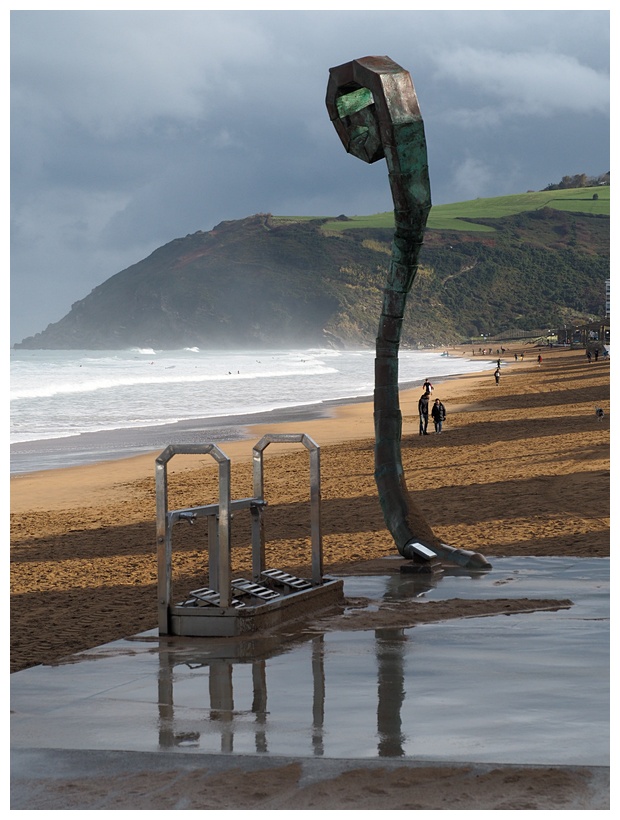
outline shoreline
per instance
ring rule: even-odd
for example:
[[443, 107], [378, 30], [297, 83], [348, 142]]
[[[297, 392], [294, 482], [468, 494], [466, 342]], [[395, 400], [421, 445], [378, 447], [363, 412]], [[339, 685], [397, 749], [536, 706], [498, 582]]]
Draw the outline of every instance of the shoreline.
[[[10, 444], [10, 478], [46, 471], [83, 466], [138, 457], [162, 451], [169, 443], [190, 444], [214, 442], [223, 445], [233, 442], [246, 441], [252, 438], [251, 430], [256, 427], [270, 427], [291, 423], [298, 424], [336, 417], [338, 408], [373, 403], [373, 394], [329, 399], [310, 404], [278, 408], [261, 412], [235, 415], [191, 418], [165, 424], [97, 431], [59, 438], [41, 439]], [[428, 378], [437, 386], [469, 376], [481, 376], [494, 366], [490, 364], [487, 368], [464, 374], [453, 374]], [[410, 391], [422, 390], [416, 383], [408, 381], [400, 384], [399, 388], [401, 397]], [[453, 354], [461, 360], [465, 354]], [[475, 362], [475, 357], [468, 356], [468, 361]], [[508, 368], [514, 363], [506, 362], [504, 367]]]
[[[112, 501], [122, 495], [127, 482], [150, 479], [154, 476], [155, 458], [171, 443], [189, 443], [167, 439], [139, 453], [119, 453], [118, 457], [106, 458], [100, 453], [86, 462], [16, 473], [10, 475], [10, 508], [12, 513], [21, 513], [31, 510], [54, 510], [97, 505], [103, 493]], [[346, 404], [333, 404], [328, 415], [319, 416], [314, 405], [309, 417], [301, 418], [294, 414], [292, 418], [246, 425], [239, 431], [242, 435], [234, 439], [210, 438], [231, 460], [232, 465], [252, 460], [252, 446], [268, 432], [306, 433], [322, 448], [334, 445], [346, 446], [347, 442], [365, 442], [370, 454], [374, 446], [373, 400], [360, 399]], [[459, 416], [476, 412], [476, 404], [483, 395], [496, 390], [491, 369], [462, 374], [437, 382], [433, 396], [441, 398], [447, 410], [448, 416], [445, 433], [453, 427]], [[403, 420], [402, 449], [406, 457], [407, 440], [418, 424], [417, 402], [421, 393], [421, 385], [400, 391], [400, 407]], [[170, 473], [213, 467], [214, 463], [210, 456], [203, 457], [178, 455], [167, 466]], [[534, 357], [510, 364], [501, 386], [512, 384], [522, 373], [539, 373]], [[600, 368], [605, 367], [609, 381], [609, 364], [598, 364], [599, 370], [589, 371], [580, 353], [555, 349], [545, 354], [545, 359], [573, 361], [594, 375], [601, 372]], [[284, 453], [296, 457], [286, 445], [271, 444], [266, 457]], [[202, 435], [199, 443], [209, 443]], [[607, 399], [606, 414], [610, 410]], [[607, 435], [610, 428], [606, 419]]]

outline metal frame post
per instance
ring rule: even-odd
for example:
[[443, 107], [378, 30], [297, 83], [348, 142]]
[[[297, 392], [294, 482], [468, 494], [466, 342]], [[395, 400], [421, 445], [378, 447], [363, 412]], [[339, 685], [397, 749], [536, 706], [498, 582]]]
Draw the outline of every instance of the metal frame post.
[[[172, 563], [171, 520], [168, 509], [167, 474], [167, 464], [176, 455], [211, 455], [219, 465], [219, 502], [217, 527], [209, 523], [208, 531], [209, 541], [209, 561], [210, 581], [213, 581], [212, 573], [215, 566], [217, 586], [213, 588], [220, 593], [220, 606], [229, 607], [231, 602], [230, 533], [231, 495], [230, 476], [230, 460], [214, 443], [203, 445], [169, 445], [156, 459], [156, 528], [158, 579], [158, 622], [160, 634], [170, 634], [170, 607], [172, 596]], [[217, 533], [216, 543], [212, 545], [213, 535]], [[186, 516], [192, 521], [191, 513]]]
[[[261, 509], [256, 515], [252, 510], [252, 574], [255, 582], [260, 582], [261, 574], [265, 567], [265, 544], [264, 521]], [[264, 437], [253, 447], [253, 495], [255, 499], [264, 499], [263, 450], [270, 442]]]
[[[321, 585], [323, 578], [321, 516], [320, 459], [320, 446], [305, 434], [266, 434], [253, 447], [253, 493], [256, 498], [264, 499], [264, 451], [270, 443], [300, 443], [310, 451], [310, 493], [311, 515], [312, 571], [312, 584]], [[255, 533], [253, 529], [253, 574], [255, 578], [260, 576], [265, 564], [265, 549], [264, 526], [261, 514], [257, 523]]]
[[158, 577], [158, 626], [160, 634], [170, 634], [169, 605], [171, 598], [171, 539], [170, 526], [167, 514], [167, 464], [168, 458], [162, 459], [167, 450], [156, 460], [156, 534]]
[[218, 592], [219, 588], [218, 556], [219, 552], [218, 545], [218, 515], [210, 515], [207, 519], [208, 560], [209, 562], [209, 587]]

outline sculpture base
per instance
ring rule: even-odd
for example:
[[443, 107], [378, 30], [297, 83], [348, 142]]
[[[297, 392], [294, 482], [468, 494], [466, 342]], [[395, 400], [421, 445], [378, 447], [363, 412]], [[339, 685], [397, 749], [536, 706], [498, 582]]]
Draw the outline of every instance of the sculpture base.
[[415, 561], [400, 566], [400, 572], [403, 573], [426, 574], [438, 575], [444, 572], [441, 562], [437, 559], [435, 559], [419, 563]]
[[344, 599], [342, 580], [325, 577], [320, 585], [301, 590], [284, 591], [276, 598], [266, 601], [257, 600], [253, 603], [247, 603], [241, 608], [206, 605], [189, 606], [185, 603], [170, 607], [169, 628], [168, 634], [180, 636], [213, 637], [232, 637], [267, 631], [314, 615], [342, 603]]

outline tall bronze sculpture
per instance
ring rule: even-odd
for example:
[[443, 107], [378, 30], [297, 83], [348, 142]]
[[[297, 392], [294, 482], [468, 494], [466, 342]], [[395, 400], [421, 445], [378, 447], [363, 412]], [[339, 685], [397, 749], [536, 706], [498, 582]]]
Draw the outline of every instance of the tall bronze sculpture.
[[415, 559], [420, 553], [419, 547], [429, 550], [440, 558], [474, 569], [487, 569], [491, 566], [480, 553], [448, 547], [439, 540], [408, 492], [403, 471], [401, 453], [402, 417], [399, 404], [398, 357], [402, 325], [407, 298], [417, 271], [419, 253], [431, 204], [430, 187], [424, 126], [410, 74], [388, 57], [369, 56], [330, 69], [326, 100], [329, 115], [347, 152], [370, 164], [385, 157], [394, 207], [395, 227], [391, 258], [376, 343], [374, 409], [375, 441], [375, 478], [385, 521], [400, 553], [407, 559]]

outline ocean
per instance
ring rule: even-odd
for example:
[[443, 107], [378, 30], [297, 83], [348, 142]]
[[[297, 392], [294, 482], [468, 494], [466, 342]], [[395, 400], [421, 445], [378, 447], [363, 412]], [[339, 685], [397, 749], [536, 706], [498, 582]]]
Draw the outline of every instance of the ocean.
[[[137, 348], [123, 351], [88, 351], [11, 350], [10, 431], [12, 474], [97, 462], [157, 450], [170, 444], [201, 443], [245, 438], [245, 425], [293, 420], [303, 420], [328, 415], [333, 405], [371, 398], [374, 387], [374, 349], [344, 351], [328, 349], [240, 351], [209, 351], [192, 348], [170, 351]], [[399, 382], [403, 388], [420, 384], [428, 377], [433, 381], [494, 367], [495, 362], [482, 357], [471, 360], [458, 354], [442, 355], [440, 351], [402, 351], [399, 357]]]

